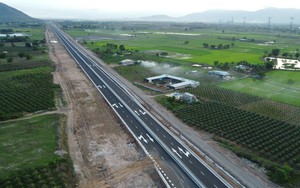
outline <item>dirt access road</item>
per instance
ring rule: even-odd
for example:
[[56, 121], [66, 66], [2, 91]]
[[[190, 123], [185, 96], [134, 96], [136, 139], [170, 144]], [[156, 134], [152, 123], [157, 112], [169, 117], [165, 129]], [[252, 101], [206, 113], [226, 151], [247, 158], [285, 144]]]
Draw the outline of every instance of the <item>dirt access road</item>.
[[[73, 161], [74, 168], [78, 179], [78, 187], [90, 188], [95, 187], [95, 188], [116, 187], [124, 188], [128, 187], [165, 187], [157, 174], [151, 161], [137, 145], [134, 140], [96, 89], [77, 65], [60, 43], [56, 43], [57, 39], [51, 31], [47, 28], [46, 33], [46, 37], [49, 47], [49, 54], [51, 59], [56, 65], [56, 70], [53, 74], [54, 82], [61, 85], [67, 105], [58, 105], [58, 110], [64, 113], [68, 116], [67, 126], [69, 153]], [[62, 104], [59, 100], [57, 104]]]

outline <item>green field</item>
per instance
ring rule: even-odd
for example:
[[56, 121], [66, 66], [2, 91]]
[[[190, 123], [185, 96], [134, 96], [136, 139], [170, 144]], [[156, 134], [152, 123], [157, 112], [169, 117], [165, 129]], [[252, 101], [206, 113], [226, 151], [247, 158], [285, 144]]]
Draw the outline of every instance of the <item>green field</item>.
[[[218, 85], [221, 87], [251, 94], [260, 96], [265, 97], [272, 100], [293, 105], [300, 107], [300, 99], [299, 95], [300, 91], [300, 72], [282, 71], [275, 70], [267, 73], [265, 78], [260, 80], [252, 78], [247, 78], [226, 82]], [[295, 82], [289, 86], [288, 82], [289, 78]]]
[[61, 116], [57, 115], [47, 115], [33, 118], [27, 120], [17, 121], [9, 123], [0, 123], [0, 141], [1, 145], [0, 160], [0, 178], [18, 170], [29, 168], [33, 168], [45, 165], [49, 163], [58, 157], [53, 154], [56, 149], [56, 127], [60, 125], [60, 120]]
[[[96, 30], [79, 30], [73, 29], [71, 30], [66, 30], [70, 35], [76, 38], [83, 38], [88, 42], [87, 46], [91, 49], [97, 48], [108, 42], [118, 44], [118, 45], [123, 44], [128, 49], [143, 51], [154, 50], [159, 50], [169, 52], [186, 54], [191, 56], [192, 58], [180, 61], [183, 63], [204, 63], [213, 64], [214, 61], [225, 62], [232, 62], [247, 61], [251, 63], [263, 63], [260, 59], [263, 55], [270, 53], [272, 49], [279, 48], [283, 52], [288, 52], [293, 54], [298, 47], [296, 40], [281, 37], [276, 33], [272, 34], [268, 33], [242, 32], [237, 32], [223, 33], [219, 30], [199, 30], [187, 31], [185, 32], [181, 30], [177, 31], [171, 31], [173, 32], [197, 34], [198, 35], [175, 35], [158, 33], [152, 30], [146, 32], [142, 31], [122, 30], [117, 30], [111, 31], [98, 29]], [[216, 45], [223, 44], [222, 45], [234, 43], [234, 46], [229, 49], [217, 50], [207, 49], [202, 46], [203, 43], [207, 43]], [[253, 39], [258, 42], [242, 42], [238, 40], [245, 37], [246, 38]], [[89, 40], [91, 38], [97, 39], [97, 36], [99, 38], [96, 43], [91, 44]], [[265, 41], [276, 41], [276, 43], [266, 45], [262, 43]], [[123, 36], [121, 34], [132, 34], [136, 37]], [[184, 44], [185, 40], [190, 42], [188, 44]], [[232, 40], [233, 36], [235, 40]]]
[[72, 169], [71, 164], [67, 156], [65, 157], [60, 157], [54, 154], [54, 151], [66, 148], [58, 148], [63, 144], [59, 142], [63, 136], [59, 133], [65, 120], [64, 116], [55, 114], [51, 115], [46, 115], [35, 117], [29, 119], [10, 122], [8, 123], [0, 123], [0, 143], [1, 147], [0, 156], [0, 187], [43, 187], [47, 186], [54, 187], [69, 187], [69, 180], [72, 179]]

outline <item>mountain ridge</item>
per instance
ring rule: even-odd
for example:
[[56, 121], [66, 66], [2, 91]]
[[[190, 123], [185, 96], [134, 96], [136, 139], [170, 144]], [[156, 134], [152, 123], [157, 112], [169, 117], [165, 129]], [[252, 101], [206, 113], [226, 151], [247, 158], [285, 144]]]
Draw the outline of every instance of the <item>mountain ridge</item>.
[[26, 14], [22, 12], [21, 11], [9, 6], [5, 4], [0, 2], [0, 23], [4, 23], [21, 22], [33, 22], [38, 20], [34, 18], [33, 18]]
[[[300, 24], [300, 9], [284, 8], [281, 9], [277, 8], [265, 8], [267, 9], [262, 9], [255, 11], [231, 10], [224, 10], [220, 9], [203, 11], [204, 12], [197, 12], [189, 14], [179, 17], [172, 17], [165, 15], [156, 15], [145, 17], [138, 18], [139, 20], [148, 21], [166, 21], [193, 22], [216, 23], [257, 23], [266, 23], [270, 20], [271, 23], [282, 24], [290, 24], [291, 20], [291, 17], [293, 17], [293, 23]], [[158, 16], [162, 16], [161, 20]]]

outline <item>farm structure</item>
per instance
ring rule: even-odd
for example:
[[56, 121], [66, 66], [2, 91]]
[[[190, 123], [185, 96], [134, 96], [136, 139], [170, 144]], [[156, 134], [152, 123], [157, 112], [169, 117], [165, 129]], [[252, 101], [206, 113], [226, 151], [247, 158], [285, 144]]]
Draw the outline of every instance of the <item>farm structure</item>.
[[147, 78], [143, 79], [148, 82], [153, 84], [156, 83], [163, 84], [167, 84], [168, 87], [172, 89], [180, 89], [188, 87], [197, 87], [199, 84], [200, 83], [196, 81], [183, 78], [170, 75], [164, 74], [161, 75]]
[[182, 95], [182, 99], [188, 103], [197, 102], [198, 100], [195, 95], [194, 95], [190, 93], [186, 92]]
[[126, 66], [135, 64], [134, 63], [134, 61], [130, 59], [127, 59], [120, 61], [120, 64]]
[[219, 71], [215, 70], [213, 71], [209, 71], [208, 74], [209, 75], [216, 77], [218, 77], [224, 79], [229, 79], [230, 78], [230, 74], [228, 72], [224, 71]]
[[165, 96], [170, 97], [174, 97], [175, 100], [181, 100], [187, 102], [185, 103], [190, 103], [197, 102], [198, 100], [196, 96], [190, 93], [186, 92], [182, 94], [177, 92], [169, 94], [168, 94]]

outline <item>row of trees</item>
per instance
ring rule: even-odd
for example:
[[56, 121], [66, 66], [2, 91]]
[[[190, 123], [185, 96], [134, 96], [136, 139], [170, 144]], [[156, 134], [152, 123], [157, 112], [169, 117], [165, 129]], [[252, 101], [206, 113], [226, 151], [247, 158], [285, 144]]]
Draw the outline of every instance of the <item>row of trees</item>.
[[[254, 74], [256, 74], [271, 70], [274, 66], [274, 62], [273, 61], [269, 59], [266, 63], [262, 64], [256, 64], [250, 63], [246, 61], [234, 62], [228, 63], [230, 62], [221, 63], [217, 61], [214, 62], [214, 67], [218, 68], [219, 69], [227, 71], [231, 69], [234, 70], [241, 72], [246, 72]], [[242, 65], [243, 68], [242, 69], [240, 65]]]
[[[20, 58], [26, 58], [26, 60], [28, 60], [32, 59], [33, 55], [32, 57], [32, 54], [27, 54], [29, 53], [25, 54], [24, 52], [19, 52], [18, 55]], [[10, 58], [14, 58], [13, 57], [9, 57], [8, 58], [7, 53], [1, 53], [0, 55], [0, 59]]]
[[132, 55], [132, 50], [126, 49], [124, 45], [123, 44], [119, 45], [112, 43], [107, 43], [101, 47], [96, 47], [98, 48], [93, 49], [93, 52], [97, 54], [99, 56], [105, 61], [108, 63], [111, 62], [118, 62], [125, 58], [122, 56]]
[[[284, 52], [280, 55], [284, 58], [292, 58], [294, 57], [298, 59], [300, 56], [299, 49], [296, 49], [296, 52], [293, 54], [294, 53]], [[270, 56], [275, 56], [275, 57], [279, 56], [281, 51], [279, 50], [281, 49], [273, 49], [269, 55]]]
[[6, 37], [0, 37], [0, 47], [3, 47], [5, 44], [6, 43], [23, 42], [31, 44], [33, 46], [37, 45], [44, 44], [46, 43], [46, 39], [44, 38], [41, 40], [29, 40], [31, 39], [27, 36], [11, 36], [7, 35]]
[[[215, 134], [222, 138], [230, 141], [230, 143], [236, 143], [238, 147], [242, 146], [247, 149], [241, 151], [249, 151], [251, 157], [255, 161], [257, 157], [252, 154], [254, 153], [267, 160], [275, 162], [271, 166], [269, 162], [261, 161], [256, 161], [267, 168], [269, 171], [269, 176], [275, 181], [282, 183], [290, 181], [294, 171], [300, 168], [299, 164], [300, 160], [300, 137], [299, 139], [300, 128], [296, 126], [250, 112], [249, 112], [217, 102], [204, 100], [207, 102], [200, 102], [189, 105], [181, 103], [171, 98], [159, 101], [166, 106], [185, 122], [192, 126]], [[287, 166], [290, 170], [285, 170]]]
[[113, 43], [108, 43], [102, 46], [105, 48], [103, 52], [109, 54], [119, 53], [117, 52], [121, 53], [125, 51], [126, 51], [126, 50], [125, 46], [121, 44], [120, 46], [119, 44], [119, 46]]
[[14, 32], [13, 29], [9, 28], [8, 29], [2, 28], [4, 29], [0, 29], [0, 33], [3, 34], [10, 34]]
[[219, 45], [212, 44], [204, 43], [202, 44], [204, 48], [216, 49], [220, 49], [218, 50], [223, 49], [229, 49], [229, 48], [234, 46], [234, 43], [229, 44], [231, 45], [227, 44], [223, 45], [224, 44], [217, 44]]
[[7, 177], [0, 177], [0, 187], [61, 187], [59, 188], [75, 187], [74, 182], [70, 182], [70, 179], [74, 178], [72, 174], [72, 170], [73, 170], [70, 166], [70, 164], [67, 159], [63, 158], [59, 159], [53, 159], [53, 161], [46, 165], [35, 168], [31, 168], [17, 171], [11, 174]]
[[0, 80], [0, 120], [9, 119], [17, 114], [21, 115], [24, 112], [33, 112], [41, 110], [46, 110], [51, 109], [55, 107], [54, 94], [56, 87], [52, 82], [52, 75], [48, 73], [36, 73], [20, 75], [9, 77], [6, 79]]
[[1, 37], [0, 40], [1, 43], [12, 42], [25, 42], [29, 40], [30, 38], [27, 36], [12, 36], [12, 37], [8, 35], [5, 37]]

